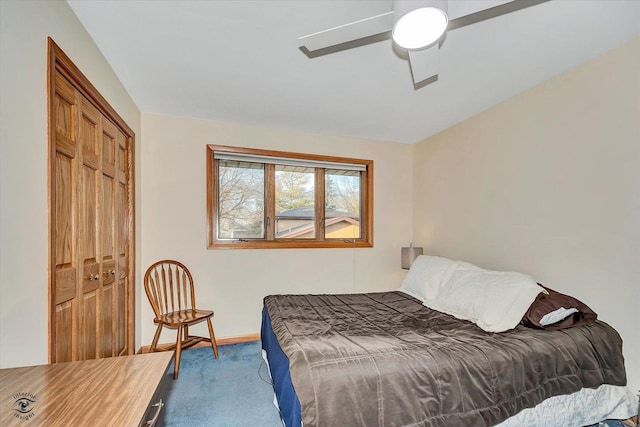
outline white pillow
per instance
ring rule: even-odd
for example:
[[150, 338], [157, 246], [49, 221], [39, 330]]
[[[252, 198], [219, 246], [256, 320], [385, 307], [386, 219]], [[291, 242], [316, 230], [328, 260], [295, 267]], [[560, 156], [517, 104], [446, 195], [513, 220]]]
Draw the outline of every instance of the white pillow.
[[451, 272], [456, 265], [454, 261], [447, 259], [434, 256], [420, 255], [413, 263], [402, 284], [400, 289], [413, 296], [423, 301], [431, 301], [436, 298], [442, 284], [446, 283]]
[[460, 319], [472, 321], [485, 331], [492, 332], [502, 332], [516, 327], [538, 294], [545, 291], [529, 276], [520, 273], [483, 270], [476, 267], [470, 268], [464, 265], [457, 265], [449, 276], [447, 283], [441, 287], [436, 299], [432, 302], [424, 301], [426, 306], [454, 316]]

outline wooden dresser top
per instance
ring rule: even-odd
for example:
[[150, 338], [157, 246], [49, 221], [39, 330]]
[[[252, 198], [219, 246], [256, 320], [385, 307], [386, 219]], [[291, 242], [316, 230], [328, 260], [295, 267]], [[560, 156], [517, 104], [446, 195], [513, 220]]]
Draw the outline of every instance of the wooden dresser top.
[[172, 352], [155, 353], [37, 366], [0, 370], [0, 426], [135, 426], [139, 424], [173, 356]]

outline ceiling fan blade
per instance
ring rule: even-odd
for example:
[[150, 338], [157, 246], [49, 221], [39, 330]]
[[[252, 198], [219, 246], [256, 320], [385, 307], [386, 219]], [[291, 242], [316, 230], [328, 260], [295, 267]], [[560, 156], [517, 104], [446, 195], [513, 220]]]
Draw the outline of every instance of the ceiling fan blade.
[[515, 1], [493, 0], [484, 0], [480, 1], [470, 0], [449, 1], [449, 23], [448, 30], [450, 30], [479, 22], [526, 8], [549, 1], [550, 0], [519, 0]]
[[514, 0], [485, 0], [481, 1], [475, 0], [459, 0], [455, 1], [450, 1], [448, 5], [449, 9], [448, 14], [449, 19], [451, 20], [482, 11], [488, 9], [512, 2]]
[[301, 37], [299, 39], [307, 50], [313, 51], [374, 35], [390, 31], [393, 24], [393, 10], [382, 14], [343, 25]]
[[414, 84], [418, 84], [438, 74], [438, 56], [439, 46], [437, 43], [427, 49], [417, 50], [408, 50], [409, 58]]

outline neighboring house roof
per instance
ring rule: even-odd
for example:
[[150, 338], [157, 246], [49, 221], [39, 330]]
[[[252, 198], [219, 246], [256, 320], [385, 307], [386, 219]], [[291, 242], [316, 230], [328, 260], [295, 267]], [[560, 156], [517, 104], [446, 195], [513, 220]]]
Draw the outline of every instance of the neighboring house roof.
[[[276, 237], [281, 238], [295, 238], [303, 235], [308, 233], [314, 229], [315, 224], [305, 224], [289, 230], [285, 230], [276, 234]], [[330, 226], [341, 222], [345, 222], [354, 225], [358, 226], [359, 222], [352, 217], [346, 216], [337, 217], [325, 220], [325, 228]]]
[[[299, 207], [276, 214], [276, 219], [314, 219], [314, 207]], [[333, 218], [346, 217], [356, 219], [358, 219], [359, 215], [337, 210], [328, 207], [325, 211], [325, 219]]]

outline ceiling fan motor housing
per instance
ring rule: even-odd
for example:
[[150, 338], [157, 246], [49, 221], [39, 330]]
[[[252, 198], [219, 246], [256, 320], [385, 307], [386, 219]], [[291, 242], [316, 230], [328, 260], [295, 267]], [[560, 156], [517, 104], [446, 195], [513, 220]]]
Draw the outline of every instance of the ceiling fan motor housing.
[[422, 49], [431, 45], [441, 38], [445, 31], [448, 23], [448, 0], [395, 0], [393, 3], [393, 38], [397, 45], [404, 48], [411, 49]]

